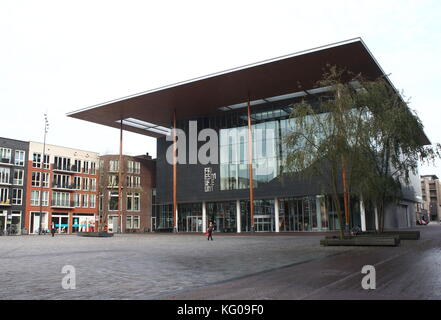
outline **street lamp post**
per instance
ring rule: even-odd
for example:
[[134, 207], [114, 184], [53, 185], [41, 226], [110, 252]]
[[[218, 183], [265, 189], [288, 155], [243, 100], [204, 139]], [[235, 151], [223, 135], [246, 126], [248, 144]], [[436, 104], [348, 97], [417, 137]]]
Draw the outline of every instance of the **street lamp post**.
[[[42, 203], [43, 183], [43, 172], [45, 160], [45, 153], [46, 137], [49, 127], [49, 125], [47, 117], [47, 113], [45, 113], [44, 116], [45, 123], [44, 130], [44, 135], [43, 152], [41, 162], [41, 166], [40, 185], [40, 190], [39, 201], [40, 209], [39, 230], [39, 234], [41, 234], [42, 230]], [[49, 183], [49, 181], [46, 182]]]

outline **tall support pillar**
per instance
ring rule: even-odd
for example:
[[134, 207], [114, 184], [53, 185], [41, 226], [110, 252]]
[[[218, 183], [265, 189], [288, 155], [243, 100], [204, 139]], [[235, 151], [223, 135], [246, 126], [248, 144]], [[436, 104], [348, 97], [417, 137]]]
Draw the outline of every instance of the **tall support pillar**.
[[379, 225], [378, 210], [376, 205], [374, 209], [375, 217], [375, 227], [376, 231], [379, 231]]
[[250, 215], [251, 231], [254, 232], [254, 200], [253, 179], [253, 170], [252, 163], [253, 151], [252, 146], [253, 142], [252, 135], [251, 121], [250, 102], [250, 95], [248, 95], [248, 146], [249, 178], [249, 185]]
[[360, 197], [360, 211], [361, 229], [362, 231], [366, 231], [366, 221], [365, 208], [364, 204], [363, 199], [364, 198]]
[[279, 223], [279, 205], [278, 198], [276, 198], [274, 199], [275, 211], [275, 232], [280, 232]]
[[123, 121], [121, 117], [120, 126], [120, 142], [119, 159], [118, 174], [119, 172], [118, 191], [118, 197], [119, 201], [118, 208], [118, 233], [123, 232], [122, 215], [122, 207], [123, 203], [122, 194], [122, 177], [123, 159], [122, 155], [123, 147]]
[[202, 231], [204, 234], [207, 230], [207, 224], [206, 207], [206, 203], [204, 200], [202, 203]]
[[322, 224], [321, 207], [321, 199], [324, 197], [321, 195], [317, 195], [316, 198], [316, 211], [317, 223], [317, 227], [318, 231], [321, 231], [322, 229]]
[[177, 154], [176, 133], [177, 135], [176, 128], [176, 110], [174, 110], [173, 117], [173, 222], [174, 232], [178, 232], [178, 225], [177, 223], [178, 219], [177, 198], [176, 196], [177, 192], [176, 180], [177, 180]]
[[236, 200], [236, 217], [237, 233], [241, 233], [241, 213], [240, 200]]

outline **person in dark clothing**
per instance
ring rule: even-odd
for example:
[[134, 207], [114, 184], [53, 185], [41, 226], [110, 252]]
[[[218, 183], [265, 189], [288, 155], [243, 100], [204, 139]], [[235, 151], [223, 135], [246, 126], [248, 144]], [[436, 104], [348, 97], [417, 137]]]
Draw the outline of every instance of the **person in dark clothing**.
[[55, 231], [55, 225], [53, 221], [52, 223], [51, 227], [51, 231], [52, 237], [54, 237]]
[[212, 221], [211, 223], [210, 221], [209, 226], [207, 230], [208, 236], [207, 240], [210, 240], [210, 237], [213, 242], [213, 239], [212, 234], [214, 227]]

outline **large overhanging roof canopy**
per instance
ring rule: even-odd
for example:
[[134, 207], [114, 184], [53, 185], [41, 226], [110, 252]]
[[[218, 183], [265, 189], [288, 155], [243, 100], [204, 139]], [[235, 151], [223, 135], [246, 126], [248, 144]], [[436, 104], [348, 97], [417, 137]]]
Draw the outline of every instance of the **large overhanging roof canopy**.
[[[249, 100], [257, 102], [265, 98], [280, 98], [292, 96], [297, 93], [317, 89], [314, 84], [320, 80], [327, 65], [335, 65], [346, 69], [356, 74], [360, 73], [368, 79], [373, 79], [383, 76], [390, 82], [381, 68], [360, 37], [346, 41], [333, 44], [229, 70], [155, 89], [68, 113], [68, 116], [120, 129], [120, 121], [123, 120], [122, 129], [150, 136], [159, 137], [170, 132], [171, 123], [175, 109], [177, 118], [189, 118], [217, 113], [239, 106]], [[430, 143], [423, 133], [425, 143]]]

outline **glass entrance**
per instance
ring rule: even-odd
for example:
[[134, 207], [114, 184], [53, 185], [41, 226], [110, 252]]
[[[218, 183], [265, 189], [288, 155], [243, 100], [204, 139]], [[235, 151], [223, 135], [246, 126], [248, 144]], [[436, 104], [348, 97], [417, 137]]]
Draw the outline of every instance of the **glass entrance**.
[[56, 233], [68, 233], [69, 224], [68, 221], [68, 217], [66, 216], [52, 216], [52, 221], [51, 221], [54, 228]]
[[1, 215], [0, 218], [0, 235], [4, 235], [6, 231], [6, 217], [5, 215]]
[[273, 228], [272, 227], [274, 223], [273, 218], [271, 215], [259, 215], [254, 217], [255, 223], [255, 231], [258, 232], [271, 232]]
[[200, 216], [187, 216], [187, 232], [202, 232], [202, 217]]

